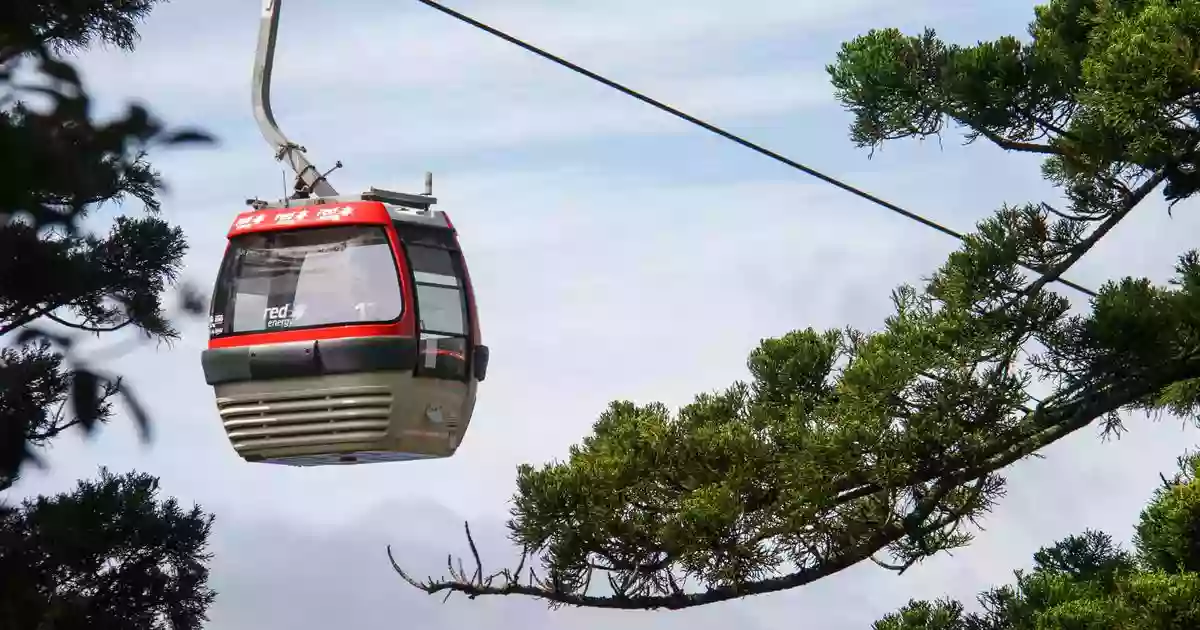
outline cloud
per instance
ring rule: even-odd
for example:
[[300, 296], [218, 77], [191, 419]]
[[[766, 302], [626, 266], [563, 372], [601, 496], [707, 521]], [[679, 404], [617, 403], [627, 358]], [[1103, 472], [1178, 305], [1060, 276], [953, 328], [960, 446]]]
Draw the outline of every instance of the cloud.
[[[424, 102], [403, 91], [384, 91], [366, 102], [352, 104], [354, 117], [343, 116], [341, 109], [331, 111], [316, 104], [289, 117], [288, 128], [308, 130], [313, 143], [328, 146], [346, 145], [346, 140], [369, 135], [371, 144], [356, 152], [361, 160], [402, 152], [432, 155], [517, 146], [524, 148], [641, 133], [656, 134], [695, 133], [697, 127], [607, 89], [585, 84], [548, 89], [519, 84], [455, 91], [445, 99]], [[825, 77], [790, 71], [755, 75], [698, 76], [655, 82], [656, 97], [700, 117], [723, 120], [797, 112], [833, 102], [825, 90]], [[364, 129], [362, 121], [378, 121]]]
[[[687, 125], [415, 3], [372, 10], [331, 11], [329, 6], [294, 0], [286, 6], [275, 73], [274, 108], [283, 127], [320, 155], [354, 156], [357, 161], [384, 153], [451, 153], [629, 133], [679, 133]], [[599, 70], [668, 102], [723, 121], [795, 111], [830, 103], [823, 67], [828, 54], [814, 49], [811, 56], [781, 56], [766, 73], [755, 59], [758, 50], [783, 41], [801, 53], [812, 45], [796, 35], [816, 34], [865, 10], [894, 11], [864, 0], [829, 5], [804, 2], [759, 2], [754, 9], [731, 14], [717, 1], [699, 2], [685, 11], [669, 6], [534, 4], [506, 5], [503, 14], [482, 6], [466, 8], [585, 65], [593, 58]], [[137, 54], [109, 51], [83, 59], [89, 83], [150, 101], [157, 111], [177, 122], [202, 121], [228, 138], [254, 137], [247, 114], [250, 72], [257, 22], [252, 4], [219, 2], [193, 6], [166, 6], [154, 15]], [[921, 13], [924, 3], [908, 6], [909, 12]], [[201, 16], [221, 13], [220, 23]]]
[[[527, 83], [563, 72], [512, 46], [414, 2], [356, 3], [355, 9], [307, 0], [292, 0], [284, 8], [276, 69], [277, 85], [317, 101], [348, 91], [386, 89], [390, 84], [413, 90], [413, 97], [480, 79], [502, 84]], [[699, 69], [735, 66], [744, 49], [760, 45], [767, 39], [816, 33], [869, 11], [899, 13], [874, 0], [855, 0], [838, 3], [758, 1], [733, 14], [718, 0], [692, 2], [684, 9], [668, 3], [648, 5], [625, 0], [597, 5], [575, 2], [511, 2], [500, 10], [488, 3], [448, 3], [490, 23], [587, 66], [589, 56], [611, 70], [633, 71], [642, 76], [691, 73]], [[121, 86], [122, 92], [226, 103], [247, 90], [258, 23], [256, 4], [216, 0], [200, 5], [163, 6], [152, 15], [135, 55], [110, 50], [90, 55], [84, 60], [94, 82]], [[907, 12], [922, 12], [927, 3], [906, 6]]]

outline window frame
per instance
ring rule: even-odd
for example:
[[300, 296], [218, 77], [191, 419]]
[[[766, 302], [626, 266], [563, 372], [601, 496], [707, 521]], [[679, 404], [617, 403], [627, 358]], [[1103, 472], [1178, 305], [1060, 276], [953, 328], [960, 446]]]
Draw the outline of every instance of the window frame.
[[[209, 330], [209, 339], [228, 338], [250, 335], [264, 335], [360, 325], [394, 325], [401, 321], [409, 309], [404, 293], [400, 263], [397, 257], [396, 246], [386, 225], [366, 223], [305, 227], [287, 230], [276, 230], [268, 232], [247, 232], [228, 239], [226, 251], [219, 269], [213, 293], [213, 306], [224, 301], [224, 310], [219, 313], [210, 309]], [[239, 247], [238, 240], [277, 233], [291, 234], [338, 230], [357, 228], [365, 230], [382, 232], [391, 264], [391, 272], [396, 280], [396, 288], [400, 305], [399, 313], [394, 318], [362, 321], [331, 322], [271, 329], [264, 327], [260, 329], [231, 332], [236, 308], [236, 298], [235, 283], [225, 279], [240, 277], [245, 257], [236, 254], [247, 250]], [[219, 334], [213, 334], [214, 326], [213, 319], [218, 315], [223, 317]]]
[[[469, 382], [473, 375], [475, 342], [472, 297], [461, 247], [457, 243], [452, 229], [410, 224], [397, 220], [392, 220], [405, 261], [412, 297], [411, 309], [414, 316], [414, 333], [419, 345], [427, 340], [422, 338], [424, 334], [434, 335], [438, 338], [462, 340], [464, 366], [460, 376], [452, 378], [429, 373], [422, 360], [418, 360], [415, 375], [444, 380]], [[419, 296], [419, 286], [426, 286], [446, 289], [451, 288], [446, 285], [418, 280], [410, 248], [415, 246], [448, 252], [459, 294], [459, 307], [462, 315], [463, 333], [455, 333], [423, 328], [421, 324], [421, 300]], [[433, 243], [419, 237], [422, 232], [436, 236]]]

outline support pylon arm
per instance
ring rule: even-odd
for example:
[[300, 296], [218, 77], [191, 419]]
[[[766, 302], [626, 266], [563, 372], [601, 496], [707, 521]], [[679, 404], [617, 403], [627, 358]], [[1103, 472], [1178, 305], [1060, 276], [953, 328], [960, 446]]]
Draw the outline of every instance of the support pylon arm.
[[331, 197], [339, 195], [324, 176], [304, 155], [305, 149], [287, 138], [279, 127], [272, 113], [270, 95], [273, 65], [279, 21], [280, 6], [283, 0], [263, 0], [263, 11], [261, 17], [253, 76], [252, 94], [254, 115], [264, 139], [270, 144], [279, 160], [287, 162], [297, 176], [297, 192], [309, 192], [320, 197]]

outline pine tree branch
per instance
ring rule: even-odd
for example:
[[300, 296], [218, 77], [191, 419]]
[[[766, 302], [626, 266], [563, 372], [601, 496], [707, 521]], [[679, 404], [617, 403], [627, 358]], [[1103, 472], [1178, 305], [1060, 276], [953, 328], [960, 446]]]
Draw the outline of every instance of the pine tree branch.
[[82, 323], [76, 323], [65, 320], [55, 315], [51, 312], [43, 314], [47, 319], [66, 327], [82, 331], [94, 333], [113, 332], [120, 330], [134, 323], [134, 319], [128, 317], [119, 323], [106, 326], [98, 326]]
[[[473, 598], [486, 595], [525, 595], [564, 605], [614, 609], [681, 609], [800, 587], [834, 574], [872, 557], [888, 546], [914, 534], [902, 524], [886, 523], [859, 543], [818, 563], [783, 576], [711, 588], [702, 592], [628, 596], [597, 596], [563, 591], [534, 581], [522, 583], [520, 573], [505, 570], [483, 580], [452, 574], [451, 579], [416, 581], [400, 567], [389, 546], [388, 556], [395, 571], [408, 583], [430, 594], [459, 592]], [[1200, 355], [1182, 360], [1160, 373], [1156, 379], [1091, 386], [1070, 397], [1060, 397], [1061, 403], [1036, 409], [1027, 416], [1026, 423], [1040, 428], [1016, 443], [1002, 443], [976, 463], [945, 468], [904, 480], [911, 487], [926, 482], [934, 482], [934, 488], [905, 519], [905, 523], [923, 523], [948, 492], [985, 477], [1040, 450], [1102, 417], [1139, 401], [1161, 389], [1162, 383], [1200, 377]], [[867, 485], [839, 498], [839, 503], [871, 494]], [[483, 570], [468, 526], [467, 537], [477, 564], [475, 575], [482, 575]], [[937, 521], [930, 531], [949, 525], [954, 519], [949, 516]], [[496, 577], [504, 577], [503, 583], [495, 584]], [[886, 490], [875, 485], [875, 492]], [[528, 553], [522, 555], [522, 567]]]
[[1018, 152], [1060, 156], [1066, 154], [1063, 150], [1048, 144], [1042, 144], [1016, 141], [1007, 139], [999, 135], [985, 129], [974, 127], [971, 130], [984, 137], [1001, 148], [1006, 150]]
[[1036, 294], [1049, 284], [1056, 281], [1084, 256], [1118, 224], [1125, 219], [1142, 200], [1166, 179], [1166, 171], [1162, 170], [1156, 173], [1125, 198], [1120, 208], [1099, 225], [1089, 236], [1073, 247], [1070, 255], [1064, 260], [1045, 272], [1002, 306], [1000, 310], [1006, 310], [1022, 299]]

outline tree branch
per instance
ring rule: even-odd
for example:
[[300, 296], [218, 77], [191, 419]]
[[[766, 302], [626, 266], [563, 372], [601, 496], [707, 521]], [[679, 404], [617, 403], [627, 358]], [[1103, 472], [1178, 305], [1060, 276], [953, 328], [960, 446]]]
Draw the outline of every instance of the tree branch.
[[[929, 481], [935, 485], [901, 522], [887, 521], [866, 537], [840, 553], [817, 559], [819, 563], [782, 576], [718, 587], [695, 593], [671, 591], [661, 595], [635, 595], [598, 596], [565, 591], [552, 584], [520, 581], [520, 567], [516, 572], [504, 570], [484, 579], [482, 565], [468, 525], [466, 532], [476, 565], [475, 578], [415, 581], [398, 565], [389, 545], [388, 556], [394, 570], [410, 584], [430, 594], [460, 592], [472, 598], [484, 595], [525, 595], [567, 605], [614, 609], [680, 609], [800, 587], [839, 572], [864, 560], [872, 559], [877, 552], [907, 536], [915, 540], [962, 519], [966, 508], [939, 518], [929, 525], [924, 522], [949, 492], [973, 481], [978, 481], [1092, 423], [1095, 419], [1134, 403], [1157, 391], [1162, 383], [1200, 377], [1200, 357], [1187, 357], [1165, 370], [1158, 379], [1092, 385], [1085, 393], [1077, 394], [1052, 407], [1040, 407], [1027, 417], [1026, 423], [1040, 428], [1018, 443], [996, 449], [971, 465], [951, 464], [957, 468], [917, 475], [904, 481], [910, 488]], [[837, 497], [839, 504], [871, 494], [869, 484]], [[522, 554], [521, 567], [529, 555], [529, 549]], [[504, 581], [497, 585], [494, 579], [503, 577]], [[873, 492], [884, 491], [876, 485]]]
[[80, 323], [73, 323], [59, 317], [49, 312], [44, 314], [46, 318], [66, 327], [87, 332], [98, 333], [118, 331], [134, 323], [133, 318], [127, 318], [123, 321], [119, 323], [104, 327]]
[[1008, 301], [1000, 310], [1011, 308], [1017, 301], [1035, 294], [1051, 283], [1056, 281], [1087, 253], [1119, 223], [1126, 218], [1135, 207], [1166, 178], [1166, 170], [1158, 172], [1126, 197], [1119, 210], [1115, 212], [1099, 226], [1085, 239], [1072, 248], [1072, 253], [1064, 260], [1045, 273]]
[[999, 135], [982, 128], [972, 128], [974, 132], [979, 134], [1003, 149], [1012, 151], [1048, 155], [1065, 155], [1062, 150], [1046, 144], [1041, 144], [1015, 141], [1006, 139]]
[[24, 315], [0, 327], [0, 336], [6, 335], [35, 321], [45, 315], [60, 307], [62, 305], [56, 305], [52, 306], [48, 306], [38, 309], [34, 309], [31, 313], [28, 309]]

